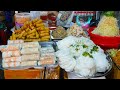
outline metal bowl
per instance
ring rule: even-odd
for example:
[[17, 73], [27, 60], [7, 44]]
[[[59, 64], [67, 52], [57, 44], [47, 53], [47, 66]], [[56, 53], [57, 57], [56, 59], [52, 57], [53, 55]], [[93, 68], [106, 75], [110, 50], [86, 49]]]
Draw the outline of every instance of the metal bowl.
[[[105, 52], [105, 53], [107, 57], [107, 59], [110, 65], [109, 69], [104, 72], [97, 72], [92, 76], [83, 76], [79, 74], [75, 73], [75, 75], [81, 78], [88, 78], [88, 79], [92, 78], [96, 78], [106, 76], [112, 71], [113, 66], [113, 62], [111, 58], [107, 52]], [[74, 72], [75, 71], [71, 72], [74, 73]]]

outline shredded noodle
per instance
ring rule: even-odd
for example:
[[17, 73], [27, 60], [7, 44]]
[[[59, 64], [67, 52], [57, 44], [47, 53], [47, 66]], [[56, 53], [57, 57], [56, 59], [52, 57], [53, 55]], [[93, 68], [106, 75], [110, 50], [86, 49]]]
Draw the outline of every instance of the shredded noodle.
[[118, 25], [117, 20], [116, 18], [112, 17], [103, 16], [98, 25], [97, 28], [95, 28], [92, 32], [92, 33], [97, 34], [103, 36], [118, 36], [119, 34], [119, 29]]

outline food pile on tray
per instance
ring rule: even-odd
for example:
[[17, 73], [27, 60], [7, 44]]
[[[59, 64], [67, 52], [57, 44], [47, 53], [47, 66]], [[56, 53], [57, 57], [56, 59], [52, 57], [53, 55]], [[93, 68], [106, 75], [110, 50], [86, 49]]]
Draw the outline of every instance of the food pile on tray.
[[61, 68], [65, 69], [65, 71], [70, 72], [72, 72], [80, 76], [80, 77], [84, 77], [88, 78], [95, 77], [103, 76], [112, 69], [112, 62], [111, 60], [107, 58], [107, 56], [101, 48], [93, 43], [89, 38], [81, 37], [69, 36], [67, 37], [62, 40], [57, 42], [58, 50], [56, 53], [56, 55], [58, 59], [59, 64]]
[[92, 39], [94, 43], [102, 47], [104, 50], [109, 49], [115, 48], [116, 50], [119, 46], [120, 42], [120, 33], [119, 29], [118, 22], [117, 18], [114, 17], [114, 15], [113, 11], [109, 11], [109, 12], [104, 13], [101, 19], [100, 20], [100, 21], [97, 26], [98, 27], [93, 27], [89, 28], [88, 33], [89, 31], [89, 35], [91, 39], [91, 41]]
[[14, 33], [13, 31], [11, 38], [10, 36], [10, 40], [16, 40], [23, 39], [25, 41], [49, 41], [50, 39], [50, 31], [48, 27], [46, 26], [45, 25], [42, 21], [41, 19], [33, 19], [35, 20], [25, 22], [24, 24], [20, 29], [14, 30]]
[[[112, 16], [103, 16], [97, 27], [94, 28], [91, 32], [86, 33], [81, 26], [79, 26], [75, 23], [70, 27], [69, 27], [66, 31], [65, 28], [61, 26], [57, 26], [55, 30], [50, 30], [41, 19], [34, 19], [30, 21], [25, 22], [23, 26], [19, 29], [15, 30], [12, 34], [12, 35], [8, 41], [8, 45], [4, 45], [0, 46], [0, 50], [2, 53], [2, 64], [3, 70], [23, 70], [34, 69], [38, 69], [43, 70], [42, 74], [41, 74], [44, 79], [59, 79], [60, 77], [60, 68], [64, 69], [67, 73], [73, 73], [78, 76], [80, 77], [93, 78], [98, 77], [105, 76], [111, 71], [112, 67], [112, 61], [109, 55], [110, 54], [112, 58], [116, 63], [118, 65], [120, 65], [119, 58], [119, 54], [120, 54], [119, 50], [110, 50], [108, 54], [99, 46], [99, 43], [95, 43], [95, 39], [90, 35], [95, 34], [101, 36], [108, 36], [112, 37], [119, 36], [119, 30], [117, 24], [116, 18]], [[97, 41], [102, 39], [98, 38]], [[88, 33], [89, 33], [90, 37], [89, 39]], [[59, 40], [55, 42], [54, 40]]]
[[[39, 66], [52, 64], [56, 64], [57, 59], [56, 59], [55, 55], [55, 51], [52, 45], [54, 43], [50, 43], [47, 45], [46, 46], [47, 42], [42, 42], [42, 44], [38, 42], [25, 42], [23, 41], [22, 43], [14, 44], [17, 42], [19, 41], [19, 42], [22, 40], [18, 41], [20, 40], [13, 41], [9, 40], [11, 41], [8, 41], [8, 45], [4, 45], [0, 46], [0, 50], [2, 51], [2, 56], [3, 60], [2, 62], [3, 68], [9, 68], [7, 69], [13, 68], [15, 69], [20, 67], [20, 68], [28, 66], [30, 66], [26, 68], [34, 67], [32, 68]], [[16, 42], [15, 43], [14, 43], [12, 42]]]
[[120, 67], [120, 50], [118, 49], [110, 49], [106, 51], [109, 53], [113, 60], [115, 64], [119, 67]]

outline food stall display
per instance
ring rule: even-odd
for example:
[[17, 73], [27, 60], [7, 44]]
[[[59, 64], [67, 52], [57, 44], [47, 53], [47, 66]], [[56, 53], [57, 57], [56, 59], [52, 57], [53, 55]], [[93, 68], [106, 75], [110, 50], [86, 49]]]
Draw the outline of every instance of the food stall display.
[[113, 61], [114, 65], [113, 66], [113, 71], [112, 75], [114, 79], [120, 79], [120, 50], [118, 49], [111, 49], [107, 50], [107, 51], [111, 57]]
[[[3, 68], [7, 68], [7, 69], [20, 67], [29, 66], [36, 66], [37, 64], [37, 59], [38, 61], [40, 56], [39, 52], [40, 53], [39, 51], [40, 47], [38, 42], [25, 42], [27, 43], [15, 44], [14, 43], [14, 47], [11, 43], [11, 45], [7, 45], [3, 47], [2, 46], [0, 47], [2, 51], [2, 59], [3, 57], [2, 64]], [[16, 46], [19, 45], [19, 47]]]
[[[34, 42], [24, 42], [21, 40], [9, 40], [8, 43], [10, 44], [6, 45], [0, 46], [0, 50], [2, 51], [2, 67], [4, 71], [5, 75], [5, 78], [17, 78], [16, 76], [18, 75], [18, 79], [19, 78], [23, 78], [30, 79], [30, 77], [32, 78], [36, 78], [34, 77], [44, 79], [46, 74], [46, 79], [50, 79], [55, 78], [53, 79], [58, 79], [60, 78], [59, 71], [60, 73], [60, 68], [57, 63], [57, 60], [55, 54], [55, 45], [53, 48], [53, 43], [51, 42], [40, 42], [42, 43]], [[49, 74], [51, 73], [51, 76], [48, 77], [47, 74], [49, 73], [43, 74], [48, 71], [52, 69], [53, 69]], [[25, 72], [24, 73], [29, 76], [27, 77], [28, 76], [19, 75], [17, 74], [21, 72]], [[31, 74], [34, 70], [36, 73], [35, 75], [33, 72], [33, 75]], [[37, 75], [41, 75], [42, 73], [42, 76], [37, 77], [39, 76]], [[11, 77], [13, 72], [13, 77]], [[39, 71], [41, 74], [38, 74]], [[13, 71], [15, 70], [16, 72]], [[7, 73], [10, 72], [12, 73]], [[49, 67], [49, 70], [48, 69]]]
[[98, 24], [98, 25], [92, 32], [93, 34], [97, 34], [103, 36], [116, 36], [120, 35], [119, 31], [118, 22], [117, 24], [117, 19], [113, 16], [112, 12], [108, 15], [107, 13], [109, 12], [105, 13]]
[[[69, 36], [67, 37], [62, 40], [57, 42], [58, 50], [56, 53], [56, 55], [58, 58], [59, 64], [61, 68], [65, 69], [65, 71], [74, 73], [80, 76], [81, 77], [94, 77], [98, 74], [96, 73], [103, 73], [107, 71], [111, 70], [112, 66], [112, 64], [110, 60], [106, 58], [108, 57], [107, 56], [101, 48], [93, 43], [90, 39], [83, 37], [79, 37]], [[98, 75], [99, 77], [99, 74]]]
[[69, 35], [80, 37], [80, 36], [84, 36], [87, 37], [87, 33], [86, 35], [85, 31], [83, 31], [83, 29], [80, 25], [79, 27], [76, 23], [74, 24], [69, 28], [67, 30], [67, 36], [71, 36]]
[[26, 22], [31, 20], [31, 16], [30, 13], [16, 13], [14, 17], [15, 17], [15, 27], [16, 29], [20, 29], [24, 24]]
[[67, 32], [62, 26], [58, 26], [55, 30], [52, 30], [51, 34], [52, 32], [51, 36], [51, 39], [62, 39], [66, 37], [67, 36]]
[[[88, 32], [83, 29], [84, 28], [80, 26], [75, 23], [67, 29], [61, 26], [55, 26], [54, 30], [50, 29], [49, 24], [47, 27], [45, 23], [48, 23], [47, 19], [43, 20], [44, 16], [44, 14], [41, 20], [37, 18], [30, 21], [30, 17], [18, 17], [15, 15], [16, 16], [15, 20], [20, 23], [23, 23], [20, 27], [15, 29], [12, 34], [12, 35], [8, 41], [7, 40], [7, 45], [2, 45], [0, 46], [0, 50], [2, 53], [2, 63], [0, 63], [0, 69], [4, 71], [4, 75], [5, 79], [58, 79], [62, 78], [66, 79], [70, 79], [73, 78], [69, 76], [77, 76], [80, 78], [86, 78], [88, 79], [106, 76], [111, 72], [112, 68], [117, 67], [116, 72], [114, 69], [114, 78], [119, 78], [119, 74], [120, 58], [120, 50], [118, 49], [120, 42], [120, 35], [119, 28], [117, 23], [117, 19], [113, 16], [113, 12], [106, 12], [101, 19], [97, 26], [98, 27], [89, 27]], [[102, 47], [105, 46], [105, 48], [118, 48], [116, 49], [110, 49], [106, 51], [106, 50]], [[60, 76], [63, 75], [62, 77]]]
[[91, 41], [92, 39], [94, 43], [100, 46], [101, 46], [101, 48], [105, 49], [103, 50], [115, 48], [116, 50], [119, 46], [120, 42], [120, 34], [117, 20], [114, 16], [114, 13], [111, 11], [107, 12], [105, 12], [102, 17], [100, 21], [97, 26], [98, 27], [93, 27], [89, 28], [88, 32], [91, 39]]
[[42, 21], [41, 19], [34, 19], [31, 21], [25, 22], [24, 24], [20, 29], [14, 30], [14, 33], [13, 31], [11, 38], [10, 36], [10, 40], [16, 40], [23, 39], [25, 41], [49, 41], [50, 39], [50, 32], [48, 27], [46, 26], [45, 25]]

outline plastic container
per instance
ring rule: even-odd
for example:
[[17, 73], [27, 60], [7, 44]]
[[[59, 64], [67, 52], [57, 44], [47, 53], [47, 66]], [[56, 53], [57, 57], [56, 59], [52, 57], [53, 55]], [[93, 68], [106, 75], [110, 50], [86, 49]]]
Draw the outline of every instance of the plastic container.
[[31, 20], [31, 16], [30, 13], [16, 13], [15, 16], [15, 28], [17, 29], [21, 28], [26, 21], [30, 21]]
[[97, 27], [90, 27], [88, 31], [90, 38], [94, 43], [100, 46], [102, 47], [100, 48], [107, 49], [115, 48], [115, 49], [119, 48], [120, 42], [120, 36], [111, 37], [105, 36], [101, 36], [96, 34], [90, 33]]
[[46, 68], [45, 75], [45, 79], [59, 79], [60, 77], [60, 68], [57, 64], [55, 65], [48, 65]]

